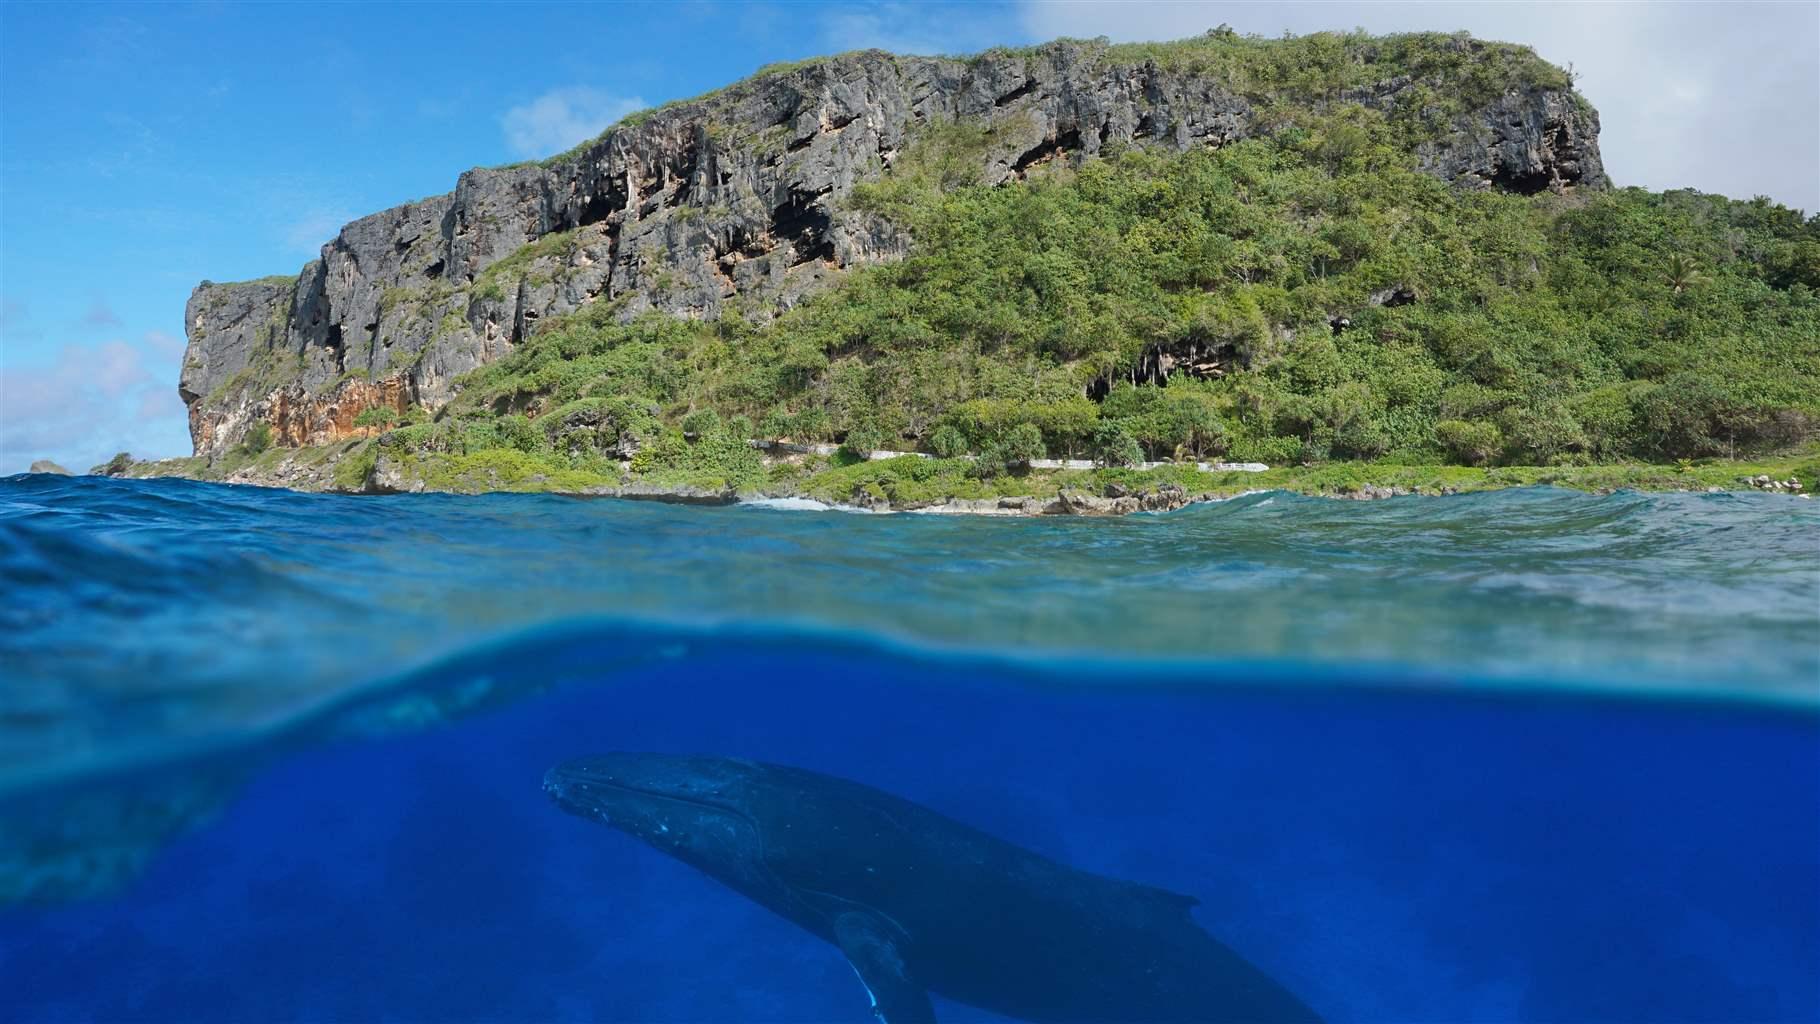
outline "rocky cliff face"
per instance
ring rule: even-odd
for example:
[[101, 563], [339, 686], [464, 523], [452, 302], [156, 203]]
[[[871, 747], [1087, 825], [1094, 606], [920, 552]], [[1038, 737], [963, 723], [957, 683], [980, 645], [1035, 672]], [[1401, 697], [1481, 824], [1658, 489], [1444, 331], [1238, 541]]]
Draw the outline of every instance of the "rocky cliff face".
[[[450, 398], [456, 376], [503, 355], [541, 321], [601, 300], [618, 301], [624, 317], [652, 308], [687, 317], [715, 317], [730, 309], [763, 320], [850, 267], [899, 257], [911, 242], [901, 229], [842, 202], [855, 185], [883, 174], [924, 126], [961, 119], [990, 129], [981, 174], [989, 184], [1013, 180], [1043, 161], [1090, 157], [1113, 145], [1217, 146], [1271, 129], [1267, 112], [1211, 74], [1112, 59], [1095, 43], [1060, 42], [1022, 53], [992, 52], [967, 60], [903, 57], [867, 50], [756, 76], [717, 93], [633, 118], [575, 152], [544, 164], [468, 171], [452, 192], [365, 217], [346, 226], [296, 277], [197, 287], [185, 311], [189, 345], [180, 384], [197, 455], [223, 452], [260, 420], [271, 424], [279, 444], [314, 444], [349, 436], [365, 409], [436, 408]], [[1522, 191], [1604, 186], [1595, 115], [1568, 92], [1528, 87], [1459, 117], [1417, 154], [1425, 170], [1463, 185]], [[1435, 88], [1405, 75], [1336, 99], [1389, 110], [1413, 88]]]

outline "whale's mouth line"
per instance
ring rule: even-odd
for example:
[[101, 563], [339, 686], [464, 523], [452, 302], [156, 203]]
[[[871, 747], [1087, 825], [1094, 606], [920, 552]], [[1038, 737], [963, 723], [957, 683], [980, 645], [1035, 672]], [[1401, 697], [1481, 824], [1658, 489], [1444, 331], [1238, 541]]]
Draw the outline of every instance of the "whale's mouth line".
[[[744, 810], [692, 797], [652, 790], [617, 781], [597, 780], [560, 782], [554, 787], [546, 780], [546, 790], [554, 790], [558, 795], [571, 786], [595, 787], [705, 810], [737, 819], [749, 830], [757, 845], [756, 855], [750, 859], [754, 869], [773, 884], [779, 892], [790, 893], [792, 889], [770, 869], [768, 862], [768, 853], [764, 832], [755, 818]], [[624, 832], [635, 835], [602, 810], [598, 815], [603, 822]]]
[[660, 800], [734, 816], [745, 822], [756, 831], [757, 823], [746, 813], [732, 807], [702, 799], [650, 789], [610, 780], [584, 780], [560, 782], [556, 788], [558, 795], [575, 787], [606, 789], [648, 798]]

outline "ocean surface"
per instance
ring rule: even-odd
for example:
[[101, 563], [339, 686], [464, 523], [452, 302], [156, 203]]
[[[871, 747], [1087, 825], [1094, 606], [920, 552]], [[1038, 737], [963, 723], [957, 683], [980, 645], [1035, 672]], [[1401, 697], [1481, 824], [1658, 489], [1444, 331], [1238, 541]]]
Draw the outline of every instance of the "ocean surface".
[[[754, 759], [858, 781], [1080, 870], [1197, 897], [1194, 921], [1330, 1021], [1820, 1021], [1820, 502], [1766, 494], [1590, 495], [1547, 489], [1353, 503], [1268, 492], [1166, 514], [1095, 520], [872, 515], [807, 507], [694, 507], [525, 495], [340, 497], [194, 483], [32, 476], [0, 480], [0, 1021], [856, 1021], [869, 1019], [867, 993], [837, 949], [680, 861], [616, 829], [562, 812], [541, 789], [546, 770], [566, 759], [629, 750]], [[936, 995], [941, 1021], [1004, 1020]]]

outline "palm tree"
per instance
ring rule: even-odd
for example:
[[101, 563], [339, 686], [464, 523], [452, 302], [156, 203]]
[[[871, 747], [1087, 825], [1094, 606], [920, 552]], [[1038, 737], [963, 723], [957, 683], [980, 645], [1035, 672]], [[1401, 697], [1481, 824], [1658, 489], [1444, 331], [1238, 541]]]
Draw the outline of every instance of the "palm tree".
[[1674, 253], [1669, 256], [1665, 270], [1665, 280], [1677, 295], [1704, 282], [1705, 277], [1692, 257], [1682, 253]]

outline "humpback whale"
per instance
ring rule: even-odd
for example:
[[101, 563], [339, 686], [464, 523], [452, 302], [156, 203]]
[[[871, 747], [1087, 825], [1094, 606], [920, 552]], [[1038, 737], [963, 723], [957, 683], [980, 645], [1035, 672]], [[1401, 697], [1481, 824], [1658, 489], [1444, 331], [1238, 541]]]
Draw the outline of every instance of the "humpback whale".
[[619, 829], [698, 869], [840, 949], [864, 984], [878, 1019], [891, 1024], [934, 1022], [929, 993], [1030, 1022], [1232, 1021], [1247, 1024], [1318, 1021], [1316, 1014], [1277, 982], [1201, 929], [1189, 914], [1195, 898], [1081, 871], [971, 828], [926, 807], [855, 782], [797, 768], [722, 758], [619, 753], [567, 761], [548, 771], [543, 788], [563, 810]]

